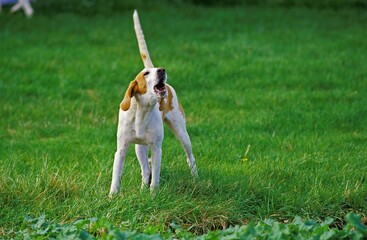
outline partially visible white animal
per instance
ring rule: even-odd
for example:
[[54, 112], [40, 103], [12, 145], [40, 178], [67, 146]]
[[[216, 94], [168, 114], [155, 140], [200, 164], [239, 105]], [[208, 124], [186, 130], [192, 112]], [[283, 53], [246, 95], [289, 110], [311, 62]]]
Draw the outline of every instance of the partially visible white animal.
[[[192, 151], [192, 147], [190, 139], [186, 129], [185, 119], [185, 115], [182, 107], [179, 103], [175, 90], [167, 84], [167, 75], [164, 68], [155, 68], [152, 63], [144, 38], [136, 10], [133, 15], [134, 21], [134, 25], [140, 51], [145, 67], [128, 86], [123, 99], [120, 105], [118, 129], [117, 134], [117, 149], [114, 159], [112, 179], [110, 194], [116, 194], [119, 190], [120, 184], [120, 180], [123, 170], [126, 153], [130, 144], [135, 144], [135, 151], [141, 167], [142, 183], [142, 187], [149, 186], [151, 190], [155, 190], [159, 186], [162, 152], [162, 143], [164, 136], [163, 122], [165, 122], [175, 135], [180, 142], [186, 154], [187, 160], [191, 173], [194, 177], [198, 177], [195, 161]], [[148, 150], [151, 149], [151, 167], [148, 160]]]
[[[18, 2], [12, 7], [10, 11], [13, 13], [21, 9], [21, 7], [24, 11], [26, 15], [26, 16], [31, 17], [33, 14], [33, 9], [30, 3], [30, 0], [18, 0]], [[0, 13], [2, 9], [1, 8], [1, 0], [0, 1]]]

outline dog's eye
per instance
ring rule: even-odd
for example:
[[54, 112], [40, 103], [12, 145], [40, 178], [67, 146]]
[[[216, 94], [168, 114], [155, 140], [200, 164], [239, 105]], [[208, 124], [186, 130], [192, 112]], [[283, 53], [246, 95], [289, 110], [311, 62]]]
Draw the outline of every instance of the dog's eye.
[[144, 73], [144, 76], [147, 76], [149, 73], [149, 71], [148, 71]]

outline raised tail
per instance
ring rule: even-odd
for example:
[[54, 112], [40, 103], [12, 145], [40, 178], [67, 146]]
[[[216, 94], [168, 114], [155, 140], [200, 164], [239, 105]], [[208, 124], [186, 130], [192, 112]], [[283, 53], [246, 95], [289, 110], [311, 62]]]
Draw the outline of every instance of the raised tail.
[[145, 69], [146, 68], [153, 68], [154, 66], [150, 58], [149, 52], [146, 44], [143, 32], [141, 27], [139, 18], [138, 14], [136, 10], [134, 10], [133, 19], [134, 23], [134, 27], [137, 38], [141, 57], [143, 61]]

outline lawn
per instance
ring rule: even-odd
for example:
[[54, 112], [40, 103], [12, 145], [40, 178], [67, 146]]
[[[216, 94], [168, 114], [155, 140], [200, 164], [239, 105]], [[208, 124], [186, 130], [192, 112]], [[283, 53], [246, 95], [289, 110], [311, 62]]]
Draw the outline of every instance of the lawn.
[[321, 221], [328, 217], [334, 218], [337, 226], [343, 225], [347, 212], [367, 214], [367, 41], [367, 15], [363, 9], [327, 10], [244, 7], [228, 8], [180, 6], [145, 9], [138, 11], [154, 65], [166, 67], [169, 78], [168, 82], [174, 87], [186, 112], [187, 126], [192, 142], [201, 181], [192, 181], [183, 151], [171, 132], [165, 128], [160, 191], [155, 197], [140, 191], [140, 169], [133, 147], [129, 150], [122, 179], [121, 194], [112, 199], [108, 198], [116, 140], [118, 108], [127, 85], [143, 67], [139, 54], [132, 23], [132, 11], [91, 16], [68, 13], [43, 14], [37, 12], [33, 18], [27, 19], [20, 14], [0, 16], [0, 236], [20, 227], [26, 215], [36, 218], [44, 213], [49, 222], [70, 223], [76, 220], [95, 217], [105, 219], [120, 229], [143, 231], [149, 227], [161, 232], [169, 231], [170, 224], [174, 223], [196, 234], [271, 218], [283, 222], [292, 221], [296, 215]]

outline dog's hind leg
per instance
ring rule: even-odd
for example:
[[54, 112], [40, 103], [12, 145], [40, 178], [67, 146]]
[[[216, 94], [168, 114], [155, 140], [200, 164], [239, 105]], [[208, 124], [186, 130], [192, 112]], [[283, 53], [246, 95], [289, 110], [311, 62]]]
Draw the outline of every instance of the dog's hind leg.
[[142, 183], [142, 189], [149, 187], [150, 182], [151, 178], [151, 171], [148, 160], [148, 146], [146, 145], [135, 144], [135, 151], [141, 167]]
[[183, 113], [176, 109], [173, 109], [173, 111], [169, 112], [165, 117], [164, 121], [172, 131], [180, 142], [185, 152], [187, 159], [187, 163], [190, 169], [191, 173], [193, 177], [198, 178], [198, 174], [195, 159], [192, 152], [192, 148], [191, 141], [186, 129], [185, 120]]
[[124, 144], [121, 146], [119, 146], [115, 154], [113, 168], [112, 181], [110, 189], [110, 195], [116, 194], [119, 190], [120, 184], [120, 180], [123, 170], [126, 153], [129, 146], [129, 144]]

